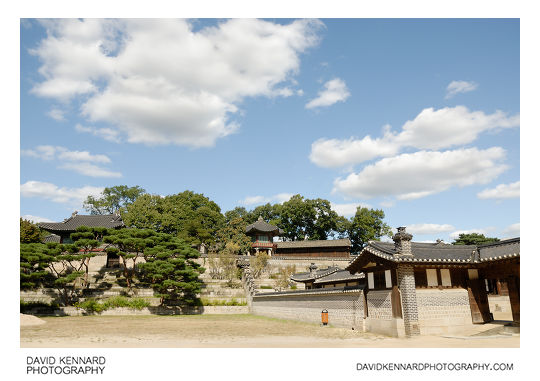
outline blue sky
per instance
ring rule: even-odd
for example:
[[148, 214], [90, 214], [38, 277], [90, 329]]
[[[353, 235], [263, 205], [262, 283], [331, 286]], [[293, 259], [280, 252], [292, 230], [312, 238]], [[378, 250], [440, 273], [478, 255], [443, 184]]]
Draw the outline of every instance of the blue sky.
[[407, 226], [418, 242], [441, 238], [450, 243], [459, 232], [476, 231], [501, 238], [519, 236], [520, 126], [519, 20], [497, 19], [445, 19], [200, 20], [63, 20], [21, 21], [21, 107], [20, 150], [21, 216], [31, 216], [35, 220], [61, 221], [77, 209], [82, 213], [81, 199], [114, 184], [140, 185], [150, 193], [164, 195], [190, 190], [203, 194], [219, 204], [224, 212], [240, 205], [249, 209], [266, 202], [282, 202], [293, 194], [330, 200], [337, 211], [349, 217], [358, 204], [383, 209], [390, 226]]

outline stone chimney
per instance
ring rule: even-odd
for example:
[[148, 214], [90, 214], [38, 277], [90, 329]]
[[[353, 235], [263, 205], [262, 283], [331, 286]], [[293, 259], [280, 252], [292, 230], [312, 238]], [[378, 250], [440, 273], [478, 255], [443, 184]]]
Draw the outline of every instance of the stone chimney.
[[72, 218], [76, 216], [78, 213], [78, 212], [76, 209], [72, 214], [71, 216]]
[[311, 265], [309, 267], [310, 274], [312, 274], [316, 271], [318, 267], [314, 264], [316, 263], [311, 263]]
[[396, 255], [401, 256], [412, 256], [411, 241], [413, 236], [406, 232], [406, 227], [397, 227], [397, 233], [393, 236], [393, 240], [395, 244]]

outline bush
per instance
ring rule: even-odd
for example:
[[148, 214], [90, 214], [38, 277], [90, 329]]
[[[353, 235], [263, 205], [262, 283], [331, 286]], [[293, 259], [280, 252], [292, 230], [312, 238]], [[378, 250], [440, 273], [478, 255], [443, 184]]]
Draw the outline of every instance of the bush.
[[243, 301], [238, 301], [238, 300], [234, 298], [229, 301], [225, 300], [221, 300], [211, 299], [201, 298], [201, 300], [200, 305], [205, 306], [243, 306], [247, 305], [247, 302]]
[[262, 285], [258, 288], [263, 289], [271, 289], [274, 287], [267, 285]]
[[53, 309], [58, 308], [58, 304], [54, 302], [50, 303], [42, 302], [38, 302], [34, 301], [30, 302], [26, 302], [21, 300], [20, 303], [20, 312], [23, 313], [26, 311], [31, 310], [37, 308], [49, 309]]
[[126, 307], [134, 309], [140, 310], [151, 305], [146, 299], [140, 298], [130, 298], [119, 296], [105, 299], [102, 303], [93, 298], [90, 298], [82, 302], [77, 303], [75, 307], [84, 309], [87, 312], [92, 313], [96, 312], [99, 313], [109, 309], [122, 307]]

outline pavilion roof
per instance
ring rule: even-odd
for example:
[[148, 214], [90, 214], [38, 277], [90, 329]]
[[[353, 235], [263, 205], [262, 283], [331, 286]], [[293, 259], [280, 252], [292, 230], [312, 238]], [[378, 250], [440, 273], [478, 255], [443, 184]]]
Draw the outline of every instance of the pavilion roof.
[[245, 230], [246, 235], [247, 234], [259, 232], [266, 233], [272, 233], [275, 235], [281, 234], [283, 231], [276, 226], [270, 224], [263, 220], [261, 216], [260, 216], [256, 222], [247, 226]]

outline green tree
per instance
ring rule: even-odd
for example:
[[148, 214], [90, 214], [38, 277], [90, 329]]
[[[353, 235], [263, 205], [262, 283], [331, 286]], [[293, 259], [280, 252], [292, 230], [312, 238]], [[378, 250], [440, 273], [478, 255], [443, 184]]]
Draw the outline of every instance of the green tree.
[[217, 231], [223, 226], [224, 218], [218, 205], [203, 195], [188, 191], [163, 197], [152, 195], [145, 195], [138, 197], [136, 201], [127, 206], [126, 213], [122, 215], [126, 226], [144, 229], [152, 229], [156, 231], [174, 235], [193, 245], [198, 245], [202, 243], [211, 244], [215, 243]]
[[240, 273], [237, 264], [237, 254], [240, 248], [235, 244], [229, 241], [223, 249], [218, 252], [219, 265], [221, 269], [223, 276], [227, 281], [228, 287], [233, 287], [235, 280], [239, 278]]
[[384, 212], [381, 210], [370, 209], [363, 207], [358, 207], [355, 216], [352, 217], [347, 228], [347, 233], [351, 241], [352, 246], [351, 251], [355, 253], [359, 252], [363, 247], [367, 245], [370, 240], [378, 240], [385, 235], [390, 236], [391, 234], [391, 228], [383, 220], [385, 216]]
[[247, 225], [243, 218], [237, 217], [229, 220], [223, 227], [218, 230], [217, 234], [217, 238], [218, 250], [222, 250], [227, 244], [232, 243], [238, 248], [238, 252], [234, 254], [244, 254], [250, 250], [251, 246], [251, 241], [249, 237], [245, 234], [245, 229]]
[[122, 259], [122, 272], [127, 284], [128, 289], [132, 289], [133, 283], [133, 279], [135, 275], [137, 259], [144, 257], [144, 252], [146, 248], [150, 248], [156, 245], [161, 239], [160, 234], [150, 229], [118, 229], [114, 230], [110, 230], [108, 235], [104, 238], [104, 242], [114, 245], [107, 248], [106, 253], [117, 255]]
[[485, 237], [484, 234], [476, 233], [461, 233], [458, 238], [453, 241], [452, 244], [457, 245], [482, 245], [497, 242], [500, 240], [494, 237]]
[[202, 283], [198, 276], [205, 271], [195, 260], [199, 255], [198, 251], [193, 249], [189, 244], [177, 238], [167, 234], [160, 234], [153, 237], [154, 241], [154, 246], [148, 247], [144, 250], [144, 255], [146, 262], [139, 264], [140, 273], [139, 276], [142, 281], [150, 285], [154, 290], [157, 296], [159, 296], [161, 305], [166, 304], [172, 304], [185, 303], [189, 305], [195, 304], [197, 300], [197, 293], [200, 292]]
[[107, 187], [103, 190], [100, 196], [96, 197], [89, 195], [84, 203], [83, 207], [93, 215], [99, 215], [120, 213], [122, 216], [125, 211], [126, 207], [134, 202], [139, 197], [145, 193], [144, 189], [138, 186], [129, 187], [125, 185], [118, 185], [120, 186]]
[[28, 220], [20, 218], [20, 243], [37, 243], [41, 242], [42, 237], [42, 233], [37, 225]]
[[260, 216], [267, 222], [273, 225], [277, 225], [280, 221], [281, 205], [279, 204], [272, 204], [268, 203], [263, 205], [258, 206], [251, 211], [245, 216], [245, 220], [248, 225], [253, 223], [257, 221]]
[[246, 221], [249, 214], [245, 207], [236, 207], [232, 210], [228, 211], [224, 214], [225, 219], [225, 223], [229, 223], [231, 220], [240, 218]]
[[51, 274], [47, 269], [54, 257], [50, 254], [46, 245], [41, 243], [20, 243], [20, 289], [22, 290], [35, 289], [49, 284], [54, 280]]

